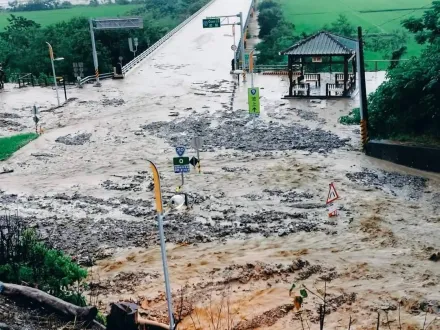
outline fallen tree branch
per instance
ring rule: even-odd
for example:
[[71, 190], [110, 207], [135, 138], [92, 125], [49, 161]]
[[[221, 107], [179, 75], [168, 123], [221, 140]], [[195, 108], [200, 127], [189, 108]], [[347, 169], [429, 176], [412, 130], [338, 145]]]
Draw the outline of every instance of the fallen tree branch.
[[12, 298], [24, 298], [28, 301], [31, 301], [39, 304], [44, 307], [53, 311], [59, 315], [71, 320], [75, 320], [74, 319], [83, 321], [92, 322], [95, 318], [98, 312], [97, 307], [79, 307], [48, 294], [40, 290], [33, 288], [19, 285], [0, 282], [0, 294]]
[[142, 325], [154, 326], [154, 327], [162, 329], [167, 330], [169, 329], [169, 325], [164, 324], [154, 321], [145, 319], [141, 317], [138, 317], [138, 321], [137, 324]]

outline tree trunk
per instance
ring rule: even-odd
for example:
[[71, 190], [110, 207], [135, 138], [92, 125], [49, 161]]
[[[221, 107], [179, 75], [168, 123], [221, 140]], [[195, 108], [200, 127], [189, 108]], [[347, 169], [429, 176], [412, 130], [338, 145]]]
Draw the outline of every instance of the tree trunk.
[[75, 319], [79, 321], [86, 321], [90, 322], [95, 319], [98, 311], [96, 307], [79, 307], [48, 294], [40, 290], [34, 288], [13, 284], [4, 283], [0, 282], [0, 294], [12, 298], [24, 298], [28, 301], [34, 302], [68, 319]]

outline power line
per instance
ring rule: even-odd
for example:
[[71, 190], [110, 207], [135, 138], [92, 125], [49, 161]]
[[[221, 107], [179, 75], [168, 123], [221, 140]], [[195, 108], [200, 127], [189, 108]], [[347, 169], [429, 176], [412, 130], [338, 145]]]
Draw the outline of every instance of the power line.
[[[379, 27], [379, 28], [386, 24], [387, 24], [396, 20], [401, 19], [406, 16], [410, 15], [417, 11], [424, 9], [427, 7], [432, 5], [433, 4], [428, 4], [418, 8], [417, 8], [410, 12], [392, 19], [389, 20], [379, 25], [373, 26], [375, 27]], [[364, 37], [365, 37], [369, 34], [369, 30], [372, 30], [370, 29], [365, 31]]]

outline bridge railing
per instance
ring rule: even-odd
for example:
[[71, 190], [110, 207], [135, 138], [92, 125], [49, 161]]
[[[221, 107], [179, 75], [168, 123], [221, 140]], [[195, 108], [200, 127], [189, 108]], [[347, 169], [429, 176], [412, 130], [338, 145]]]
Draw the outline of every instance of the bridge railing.
[[123, 65], [122, 72], [124, 75], [133, 68], [151, 54], [170, 38], [184, 27], [189, 23], [202, 12], [212, 4], [216, 0], [211, 0], [204, 6], [195, 13], [189, 17], [184, 21], [160, 39], [146, 50], [124, 66]]
[[[86, 83], [91, 81], [95, 81], [96, 80], [96, 76], [95, 75], [91, 75], [83, 78], [79, 81], [79, 85], [82, 85]], [[100, 80], [101, 79], [104, 79], [113, 78], [113, 72], [109, 73], [104, 73], [99, 75]]]
[[[246, 30], [249, 24], [251, 17], [253, 11], [256, 3], [255, 0], [252, 0], [252, 2], [246, 17], [244, 26], [243, 28], [245, 34], [246, 32]], [[243, 36], [241, 36], [239, 40], [238, 46], [236, 52], [235, 57], [238, 61], [238, 63], [241, 63], [241, 44]], [[244, 63], [240, 64], [243, 65]]]

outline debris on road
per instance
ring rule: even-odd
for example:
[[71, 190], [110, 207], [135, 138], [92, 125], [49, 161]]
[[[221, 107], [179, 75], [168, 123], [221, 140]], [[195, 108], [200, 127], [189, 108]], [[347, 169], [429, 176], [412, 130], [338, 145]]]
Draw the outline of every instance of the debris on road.
[[83, 145], [88, 142], [89, 142], [92, 135], [91, 133], [80, 133], [82, 134], [73, 135], [69, 134], [65, 136], [58, 137], [55, 141], [56, 142], [68, 145]]

